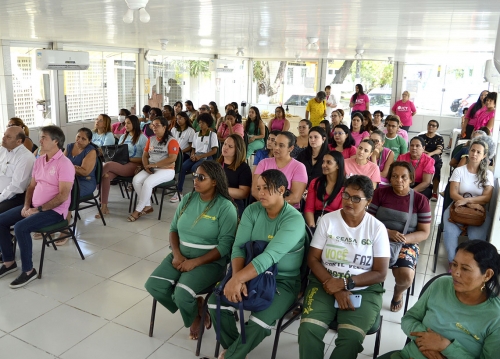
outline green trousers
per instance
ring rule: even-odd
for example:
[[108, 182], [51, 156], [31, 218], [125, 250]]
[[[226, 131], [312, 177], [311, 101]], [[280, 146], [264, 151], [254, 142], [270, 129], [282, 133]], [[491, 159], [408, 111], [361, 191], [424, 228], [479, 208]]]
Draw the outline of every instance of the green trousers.
[[145, 288], [154, 298], [171, 312], [174, 313], [179, 309], [184, 322], [185, 327], [190, 327], [198, 315], [197, 298], [197, 294], [213, 285], [222, 279], [224, 272], [224, 267], [215, 262], [199, 266], [188, 272], [181, 272], [172, 266], [173, 255], [171, 252], [153, 272], [145, 284]]
[[331, 323], [335, 318], [338, 323], [338, 333], [335, 343], [335, 347], [330, 358], [355, 359], [363, 349], [362, 343], [368, 330], [372, 327], [380, 312], [382, 304], [382, 295], [384, 291], [380, 284], [373, 285], [363, 290], [359, 290], [352, 293], [362, 295], [361, 307], [354, 310], [342, 310], [334, 308], [335, 297], [326, 293], [321, 283], [314, 276], [308, 286], [304, 300], [304, 308], [299, 329], [299, 358], [304, 359], [319, 359], [324, 357], [324, 344], [323, 339]]
[[247, 149], [247, 153], [246, 155], [247, 159], [256, 151], [260, 149], [264, 148], [264, 140], [262, 139], [258, 139], [248, 144]]
[[[259, 312], [252, 312], [248, 321], [245, 325], [246, 343], [242, 344], [242, 339], [237, 328], [234, 313], [236, 309], [230, 306], [221, 305], [221, 320], [220, 327], [222, 347], [227, 350], [224, 356], [227, 359], [243, 359], [268, 336], [271, 334], [271, 329], [293, 303], [297, 298], [300, 287], [300, 279], [297, 277], [277, 277], [277, 290], [273, 302], [269, 308]], [[216, 303], [215, 296], [211, 296], [209, 300], [209, 307], [211, 318], [216, 330], [219, 324], [216, 319]], [[244, 318], [239, 319], [244, 321]]]
[[400, 350], [398, 351], [392, 351], [385, 354], [381, 356], [378, 356], [378, 359], [404, 359], [404, 357], [400, 355], [401, 351]]

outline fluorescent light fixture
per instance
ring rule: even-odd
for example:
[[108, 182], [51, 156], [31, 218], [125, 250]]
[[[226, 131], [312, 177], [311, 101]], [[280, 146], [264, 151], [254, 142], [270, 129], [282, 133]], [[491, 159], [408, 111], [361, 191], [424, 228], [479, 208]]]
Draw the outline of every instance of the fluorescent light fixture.
[[201, 39], [200, 41], [200, 45], [203, 46], [212, 46], [213, 44], [213, 40], [211, 39]]

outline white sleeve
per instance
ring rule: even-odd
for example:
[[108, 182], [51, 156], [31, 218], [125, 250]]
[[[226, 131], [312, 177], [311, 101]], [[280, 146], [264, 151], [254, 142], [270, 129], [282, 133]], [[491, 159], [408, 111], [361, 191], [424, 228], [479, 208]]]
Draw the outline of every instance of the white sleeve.
[[210, 143], [211, 149], [210, 147], [209, 151], [213, 149], [211, 148], [217, 147], [218, 149], [219, 145], [217, 135], [215, 132], [211, 132], [210, 137], [211, 135], [211, 139]]
[[191, 128], [190, 134], [188, 138], [188, 143], [192, 143], [195, 136], [195, 132], [194, 129]]
[[27, 153], [14, 160], [16, 161], [15, 166], [11, 180], [10, 184], [1, 192], [0, 197], [0, 202], [2, 202], [13, 197], [14, 195], [24, 193], [26, 190], [28, 185], [31, 181], [32, 171], [35, 160], [34, 156], [30, 153]]
[[492, 171], [488, 170], [487, 171], [487, 185], [495, 187], [494, 186], [494, 177]]
[[[378, 225], [374, 236], [373, 251], [373, 255], [376, 259], [376, 257], [381, 257], [390, 258], [390, 247], [388, 234], [386, 228], [383, 223], [373, 218]], [[373, 224], [375, 228], [376, 223], [373, 223]]]
[[467, 166], [463, 166], [461, 167], [459, 167], [454, 170], [451, 176], [449, 181], [452, 182], [460, 182], [462, 172], [462, 167], [466, 167]]

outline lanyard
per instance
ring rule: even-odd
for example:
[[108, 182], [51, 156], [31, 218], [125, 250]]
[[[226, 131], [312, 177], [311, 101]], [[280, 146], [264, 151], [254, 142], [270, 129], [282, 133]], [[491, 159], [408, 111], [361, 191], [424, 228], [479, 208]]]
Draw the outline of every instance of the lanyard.
[[[415, 173], [420, 163], [421, 159], [423, 155], [421, 155], [421, 156], [416, 164], [417, 165], [413, 165], [413, 161], [411, 161], [411, 163], [415, 170]], [[411, 158], [409, 159], [411, 160]]]

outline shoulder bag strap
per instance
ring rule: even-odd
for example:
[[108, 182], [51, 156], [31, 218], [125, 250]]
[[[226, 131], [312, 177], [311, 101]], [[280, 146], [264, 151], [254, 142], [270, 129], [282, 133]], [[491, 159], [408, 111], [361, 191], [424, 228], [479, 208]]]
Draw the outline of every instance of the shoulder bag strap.
[[408, 216], [403, 232], [403, 235], [407, 234], [407, 233], [411, 219], [413, 213], [414, 201], [414, 190], [412, 189], [411, 188], [409, 193], [410, 197], [410, 200]]

